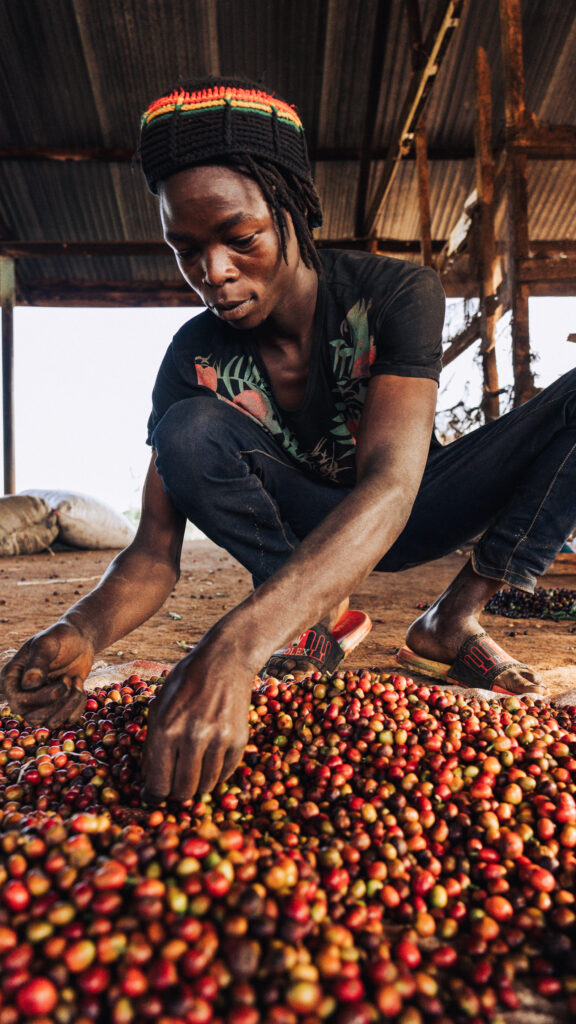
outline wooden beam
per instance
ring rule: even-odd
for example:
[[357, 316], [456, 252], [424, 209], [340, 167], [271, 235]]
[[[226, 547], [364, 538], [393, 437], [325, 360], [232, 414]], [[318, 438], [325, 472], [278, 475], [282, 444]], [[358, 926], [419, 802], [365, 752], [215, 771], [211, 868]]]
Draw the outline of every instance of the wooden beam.
[[[32, 259], [76, 257], [133, 256], [171, 256], [172, 252], [164, 241], [136, 241], [122, 240], [75, 242], [48, 242], [38, 241], [0, 240], [0, 254], [15, 258]], [[376, 238], [378, 252], [400, 253], [417, 253], [421, 250], [419, 240], [411, 240]], [[348, 248], [368, 251], [368, 247], [373, 245], [374, 239], [343, 238], [315, 240], [318, 248]], [[445, 244], [444, 240], [434, 239], [432, 243], [433, 252], [440, 252]]]
[[478, 312], [472, 318], [466, 326], [455, 336], [449, 340], [449, 345], [444, 351], [442, 357], [442, 364], [444, 368], [473, 344], [481, 338], [481, 316]]
[[530, 284], [530, 297], [559, 297], [574, 297], [576, 294], [576, 277], [572, 279], [560, 280], [550, 280], [532, 281]]
[[[30, 281], [18, 285], [15, 305], [34, 306], [97, 307], [139, 307], [178, 306], [195, 308], [200, 305], [192, 291], [183, 284], [176, 282], [151, 281], [144, 284], [125, 282], [108, 282], [88, 283], [80, 281]], [[480, 286], [474, 277], [453, 273], [449, 270], [442, 277], [442, 283], [447, 296], [451, 298], [478, 298]], [[547, 286], [535, 282], [531, 287], [531, 295], [569, 295], [574, 293], [565, 282], [549, 282]], [[344, 248], [354, 249], [353, 244]], [[379, 250], [380, 255], [387, 255]]]
[[[0, 254], [16, 259], [37, 259], [63, 257], [148, 256], [171, 256], [171, 250], [163, 240], [118, 240], [78, 242], [74, 241], [47, 242], [39, 240], [24, 241], [7, 239], [0, 241]], [[568, 239], [561, 240], [535, 239], [530, 242], [530, 252], [536, 256], [576, 253], [576, 240]], [[405, 239], [376, 237], [377, 252], [396, 254], [416, 254], [420, 252], [420, 242], [416, 239]], [[315, 239], [317, 248], [336, 248], [367, 251], [374, 239], [342, 237], [338, 238]], [[446, 244], [445, 239], [431, 239], [433, 253], [441, 253]], [[502, 252], [502, 246], [497, 244], [497, 251]]]
[[387, 37], [391, 6], [389, 0], [378, 0], [373, 39], [367, 103], [364, 119], [364, 128], [359, 163], [356, 202], [355, 235], [361, 236], [366, 210], [366, 204], [370, 177], [374, 131], [382, 83]]
[[462, 281], [462, 279], [450, 273], [442, 277], [442, 286], [447, 298], [466, 299], [478, 299], [479, 287], [478, 282], [473, 279]]
[[534, 282], [572, 281], [576, 279], [576, 258], [563, 258], [535, 257], [522, 260], [518, 266], [518, 279], [523, 284]]
[[499, 385], [495, 346], [496, 331], [495, 302], [495, 265], [496, 259], [494, 225], [494, 189], [495, 171], [492, 153], [492, 111], [491, 78], [486, 52], [482, 47], [477, 47], [475, 62], [475, 137], [476, 159], [476, 184], [479, 206], [479, 275], [481, 287], [480, 300], [481, 328], [481, 348], [483, 375], [483, 390], [481, 406], [485, 421], [489, 422], [499, 417]]
[[427, 266], [433, 266], [432, 254], [430, 195], [429, 170], [427, 156], [426, 115], [422, 115], [418, 124], [415, 136], [415, 144], [417, 167], [417, 177], [421, 236], [420, 243], [422, 265]]
[[14, 258], [38, 259], [60, 257], [82, 257], [137, 256], [162, 255], [171, 256], [172, 252], [165, 242], [160, 240], [146, 241], [113, 240], [80, 242], [76, 241], [47, 242], [39, 241], [0, 240], [0, 254]]
[[534, 115], [528, 113], [527, 117], [526, 134], [510, 142], [515, 149], [523, 151], [528, 157], [536, 159], [576, 159], [576, 125], [554, 125], [538, 121]]
[[86, 162], [109, 163], [131, 163], [135, 158], [135, 151], [119, 147], [55, 147], [33, 146], [1, 146], [0, 151], [0, 160], [30, 162], [41, 161], [82, 163]]
[[[96, 147], [57, 147], [0, 145], [0, 160], [30, 162], [42, 161], [59, 163], [68, 161], [76, 163], [138, 163], [137, 154], [132, 150], [119, 147], [114, 148]], [[360, 147], [343, 146], [329, 147], [309, 147], [310, 159], [314, 162], [354, 162], [360, 159], [361, 151]], [[473, 148], [466, 146], [438, 146], [429, 148], [429, 160], [450, 162], [470, 160], [474, 158]], [[381, 162], [387, 159], [389, 152], [388, 148], [379, 147], [372, 150], [372, 160]], [[405, 160], [415, 160], [414, 154], [406, 153]]]
[[529, 287], [519, 279], [518, 265], [529, 256], [528, 205], [526, 155], [510, 144], [525, 136], [527, 120], [524, 99], [524, 74], [522, 44], [521, 0], [500, 0], [500, 18], [503, 58], [507, 155], [506, 161], [508, 210], [508, 251], [507, 268], [510, 290], [512, 317], [512, 353], [514, 380], [514, 405], [520, 405], [536, 393], [531, 363], [529, 328]]
[[[420, 251], [420, 242], [415, 239], [411, 240], [393, 239], [373, 236], [372, 238], [331, 238], [314, 240], [317, 248], [346, 249], [364, 251], [375, 251], [383, 255], [417, 255]], [[432, 244], [433, 252], [440, 253], [445, 245], [443, 240], [433, 239]]]
[[[132, 150], [121, 148], [16, 146], [0, 146], [0, 161], [98, 163], [109, 164], [138, 163], [137, 154]], [[575, 159], [576, 145], [572, 136], [572, 126], [557, 126], [540, 124], [534, 135], [514, 141], [514, 146], [525, 151], [528, 157], [543, 160], [556, 160]], [[360, 147], [340, 146], [310, 147], [309, 150], [310, 160], [316, 163], [355, 162], [360, 159], [361, 151]], [[429, 162], [461, 162], [474, 159], [474, 149], [468, 146], [430, 146], [428, 150]], [[372, 150], [371, 160], [381, 162], [386, 161], [391, 153], [389, 148], [379, 147]], [[403, 160], [412, 161], [416, 159], [414, 151], [403, 152]]]
[[463, 0], [442, 0], [435, 20], [425, 45], [427, 56], [426, 64], [411, 76], [407, 96], [402, 109], [393, 144], [390, 149], [379, 181], [376, 186], [363, 228], [363, 235], [372, 235], [381, 208], [388, 194], [401, 159], [411, 146], [413, 135], [442, 60], [445, 54], [448, 43], [460, 19]]
[[63, 281], [56, 282], [38, 281], [30, 281], [19, 285], [17, 299], [19, 305], [37, 306], [96, 307], [147, 307], [170, 306], [197, 307], [202, 305], [193, 291], [185, 283], [158, 281], [138, 283]]
[[[531, 296], [546, 297], [568, 297], [576, 294], [576, 259], [531, 259], [520, 262], [518, 270], [521, 280], [529, 289]], [[439, 275], [444, 289], [449, 297], [478, 298], [480, 294], [480, 283], [477, 279], [476, 272], [470, 253], [466, 252], [458, 255], [445, 266]], [[509, 290], [504, 280], [497, 289], [495, 314], [497, 318], [510, 308]]]
[[0, 298], [2, 329], [2, 406], [3, 428], [3, 482], [5, 495], [15, 494], [15, 453], [14, 430], [14, 359], [13, 314], [15, 291], [15, 278], [14, 261], [5, 257], [0, 257]]
[[530, 242], [530, 249], [532, 256], [544, 257], [549, 255], [554, 256], [562, 254], [576, 253], [576, 240], [572, 239], [557, 240], [533, 239]]

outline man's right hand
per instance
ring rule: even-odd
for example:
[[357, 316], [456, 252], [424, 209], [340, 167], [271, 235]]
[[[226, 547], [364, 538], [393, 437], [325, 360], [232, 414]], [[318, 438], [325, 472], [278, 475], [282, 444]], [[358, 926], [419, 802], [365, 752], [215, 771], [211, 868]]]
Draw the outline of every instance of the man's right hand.
[[95, 656], [92, 645], [75, 626], [65, 623], [57, 623], [28, 640], [0, 672], [0, 696], [4, 696], [13, 712], [19, 714], [31, 725], [42, 725], [57, 728], [67, 722], [77, 722], [84, 711], [86, 700], [83, 684], [90, 671]]

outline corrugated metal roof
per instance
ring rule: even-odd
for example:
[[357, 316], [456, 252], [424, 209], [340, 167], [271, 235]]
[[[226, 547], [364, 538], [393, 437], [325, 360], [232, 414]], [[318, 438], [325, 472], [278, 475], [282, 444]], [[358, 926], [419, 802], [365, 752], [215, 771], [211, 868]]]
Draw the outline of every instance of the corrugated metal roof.
[[[315, 161], [316, 179], [324, 202], [325, 222], [319, 238], [352, 238], [355, 232], [360, 149], [369, 136], [378, 157], [394, 138], [413, 67], [404, 0], [121, 0], [5, 0], [0, 7], [0, 147], [49, 147], [78, 150], [116, 147], [128, 152], [136, 148], [140, 113], [154, 96], [177, 81], [216, 71], [258, 79], [296, 103], [302, 115]], [[0, 158], [0, 234], [13, 239], [36, 241], [152, 240], [161, 238], [155, 202], [147, 193], [139, 172], [124, 161], [64, 162]], [[498, 0], [465, 0], [462, 17], [436, 78], [427, 108], [433, 238], [446, 240], [474, 183], [473, 143], [474, 121], [473, 57], [478, 43], [486, 48], [492, 71], [495, 145], [502, 143], [504, 119]], [[562, 0], [523, 0], [526, 106], [540, 118], [563, 124], [576, 122], [576, 5]], [[170, 256], [20, 259], [17, 275], [24, 289], [28, 281], [130, 282], [178, 279]], [[530, 228], [533, 238], [576, 239], [576, 187], [572, 161], [532, 161], [529, 168]], [[420, 236], [414, 159], [403, 160], [376, 225], [378, 237], [413, 242]], [[423, 36], [427, 34], [443, 0], [420, 2]], [[372, 188], [383, 168], [381, 159], [372, 163]]]

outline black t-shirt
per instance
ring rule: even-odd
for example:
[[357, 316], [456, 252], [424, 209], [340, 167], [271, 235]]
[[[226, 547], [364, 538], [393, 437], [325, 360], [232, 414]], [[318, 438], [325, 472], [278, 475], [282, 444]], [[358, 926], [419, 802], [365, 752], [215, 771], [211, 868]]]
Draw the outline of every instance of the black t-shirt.
[[285, 410], [276, 400], [253, 333], [232, 328], [208, 310], [187, 322], [176, 334], [162, 361], [153, 391], [153, 407], [148, 426], [148, 444], [157, 423], [171, 405], [205, 388], [253, 418], [302, 469], [330, 484], [352, 486], [355, 480], [355, 440], [370, 377], [381, 374], [438, 379], [441, 367], [444, 294], [435, 271], [408, 262], [376, 255], [323, 249], [319, 254], [322, 266], [315, 317], [313, 346], [306, 392], [302, 405], [296, 410]]

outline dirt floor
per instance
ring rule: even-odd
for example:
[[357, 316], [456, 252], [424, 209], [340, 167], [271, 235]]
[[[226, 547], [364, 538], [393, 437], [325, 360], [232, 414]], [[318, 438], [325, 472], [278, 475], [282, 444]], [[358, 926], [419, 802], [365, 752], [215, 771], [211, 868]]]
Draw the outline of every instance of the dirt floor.
[[[99, 661], [118, 664], [139, 658], [172, 664], [186, 652], [178, 644], [195, 643], [209, 626], [246, 596], [251, 590], [250, 576], [232, 558], [208, 540], [185, 542], [180, 581], [163, 608], [146, 624], [98, 655]], [[93, 587], [115, 553], [108, 551], [64, 551], [0, 559], [0, 663], [28, 637], [52, 623], [68, 607]], [[428, 565], [397, 574], [372, 574], [353, 598], [353, 606], [366, 610], [372, 618], [375, 626], [366, 641], [350, 658], [351, 667], [377, 668], [383, 671], [398, 671], [393, 653], [403, 641], [406, 627], [419, 613], [418, 605], [433, 600], [463, 565], [465, 554], [455, 554]], [[547, 681], [553, 697], [576, 687], [576, 622], [554, 622], [531, 619], [514, 620], [486, 614], [483, 621], [490, 634], [515, 657], [535, 667]], [[576, 571], [567, 573], [565, 565], [561, 574], [549, 572], [541, 583], [547, 587], [576, 588]]]

